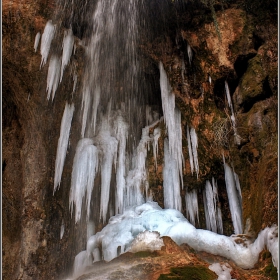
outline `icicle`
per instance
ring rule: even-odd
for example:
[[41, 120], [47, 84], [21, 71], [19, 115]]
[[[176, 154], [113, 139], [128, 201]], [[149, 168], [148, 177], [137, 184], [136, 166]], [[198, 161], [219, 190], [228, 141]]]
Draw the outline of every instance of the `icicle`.
[[60, 82], [62, 81], [63, 73], [65, 68], [69, 62], [72, 53], [74, 42], [74, 37], [71, 29], [64, 31], [64, 37], [62, 46], [63, 50], [62, 59], [61, 69]]
[[194, 170], [193, 155], [191, 143], [190, 134], [188, 124], [187, 127], [187, 136], [188, 146], [189, 158], [191, 170], [192, 175]]
[[51, 59], [50, 60], [48, 71], [47, 82], [47, 86], [46, 90], [48, 94], [47, 97], [48, 101], [50, 98], [52, 92], [52, 100], [54, 99], [55, 93], [57, 89], [59, 82], [60, 69], [61, 59], [56, 56], [57, 55], [52, 55]]
[[59, 188], [60, 183], [64, 165], [68, 144], [69, 137], [74, 110], [74, 104], [70, 105], [66, 103], [63, 116], [62, 118], [60, 132], [60, 136], [58, 142], [56, 159], [55, 166], [54, 188], [54, 193], [58, 187]]
[[191, 64], [193, 55], [192, 50], [189, 44], [187, 42], [187, 51], [189, 59], [189, 63]]
[[90, 89], [87, 87], [86, 87], [83, 92], [82, 103], [82, 111], [83, 109], [82, 120], [81, 137], [84, 137], [85, 135], [86, 124], [87, 122], [88, 114], [90, 103], [91, 97], [90, 93]]
[[52, 40], [54, 36], [55, 30], [55, 25], [53, 25], [51, 20], [49, 20], [46, 25], [44, 31], [42, 35], [40, 52], [42, 56], [41, 65], [40, 67], [44, 66], [47, 60], [51, 44]]
[[93, 133], [95, 134], [96, 127], [97, 113], [98, 105], [99, 107], [100, 97], [101, 93], [100, 86], [97, 86], [94, 92], [93, 102], [92, 113], [92, 119], [91, 123], [93, 126]]
[[180, 186], [180, 182], [177, 162], [176, 161], [172, 156], [169, 150], [169, 145], [168, 140], [169, 139], [165, 138], [164, 143], [164, 160], [163, 177], [164, 199], [164, 207], [167, 209], [175, 209], [179, 211], [181, 211], [181, 205]]
[[235, 179], [235, 177], [232, 170], [226, 162], [225, 164], [225, 160], [224, 158], [225, 179], [228, 197], [231, 215], [235, 234], [242, 234], [242, 208], [241, 200]]
[[197, 220], [199, 224], [198, 204], [197, 194], [197, 190], [195, 189], [191, 190], [193, 191], [187, 191], [185, 196], [186, 206], [186, 213], [187, 217], [191, 223], [195, 226], [195, 220]]
[[191, 128], [190, 131], [190, 136], [192, 149], [193, 157], [194, 166], [197, 174], [197, 179], [198, 177], [199, 172], [198, 155], [197, 151], [198, 141], [197, 136], [194, 128]]
[[210, 74], [209, 76], [209, 82], [211, 86], [212, 80]]
[[158, 147], [158, 139], [160, 138], [161, 134], [161, 129], [158, 127], [154, 129], [153, 136], [153, 154], [155, 162], [156, 168], [157, 170], [157, 163]]
[[124, 212], [123, 211], [123, 205], [124, 207], [123, 199], [125, 184], [125, 174], [126, 176], [125, 160], [126, 142], [128, 138], [128, 124], [126, 123], [121, 115], [118, 115], [116, 120], [114, 124], [116, 137], [118, 141], [119, 145], [118, 146], [118, 160], [116, 178], [116, 191], [115, 208], [115, 212], [116, 214]]
[[75, 203], [75, 220], [77, 223], [80, 219], [82, 210], [83, 199], [87, 193], [86, 201], [87, 209], [87, 219], [89, 219], [90, 211], [90, 205], [91, 195], [94, 187], [94, 183], [95, 175], [97, 171], [98, 167], [98, 150], [93, 144], [93, 139], [85, 138], [80, 140], [77, 146], [72, 171], [71, 182], [71, 186], [69, 200], [70, 210], [72, 215], [74, 205]]
[[41, 35], [41, 34], [42, 33], [38, 32], [35, 37], [34, 48], [35, 52], [37, 52], [37, 50], [39, 43]]
[[160, 85], [161, 89], [162, 105], [165, 123], [167, 127], [168, 132], [168, 136], [169, 150], [170, 154], [175, 161], [177, 166], [176, 169], [179, 173], [182, 189], [183, 187], [183, 182], [182, 169], [184, 165], [184, 159], [182, 151], [182, 141], [181, 118], [181, 113], [178, 108], [175, 107], [175, 96], [172, 92], [172, 90], [167, 77], [165, 70], [164, 70], [162, 62], [159, 63], [160, 75]]
[[101, 129], [98, 135], [96, 140], [98, 144], [98, 146], [102, 153], [102, 159], [100, 167], [101, 167], [101, 195], [100, 202], [101, 200], [100, 207], [100, 219], [101, 217], [104, 223], [106, 220], [108, 208], [110, 189], [111, 178], [112, 172], [112, 167], [114, 163], [116, 169], [117, 150], [118, 142], [116, 138], [112, 137], [109, 129], [109, 125], [105, 117], [102, 122]]
[[90, 219], [87, 223], [87, 240], [93, 235], [95, 234], [95, 223], [91, 220]]
[[60, 239], [62, 239], [64, 234], [65, 227], [64, 224], [64, 220], [62, 220], [61, 228], [60, 233]]

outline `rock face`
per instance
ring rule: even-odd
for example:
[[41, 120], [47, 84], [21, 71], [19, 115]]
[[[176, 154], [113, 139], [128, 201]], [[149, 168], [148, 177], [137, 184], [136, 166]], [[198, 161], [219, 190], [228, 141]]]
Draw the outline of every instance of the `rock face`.
[[[278, 101], [277, 50], [277, 2], [272, 1], [239, 1], [235, 3], [228, 3], [222, 8], [218, 2], [215, 6], [214, 22], [211, 8], [201, 3], [183, 3], [179, 10], [171, 0], [160, 15], [154, 16], [158, 21], [151, 39], [143, 38], [143, 44], [139, 47], [144, 59], [154, 67], [146, 69], [149, 75], [160, 76], [156, 66], [162, 61], [176, 97], [176, 103], [182, 112], [183, 146], [185, 158], [184, 189], [181, 194], [185, 195], [186, 187], [202, 190], [206, 181], [214, 177], [218, 180], [219, 196], [223, 209], [224, 232], [229, 235], [233, 232], [225, 186], [222, 155], [232, 164], [241, 182], [243, 205], [243, 224], [253, 236], [263, 228], [277, 222], [278, 205], [277, 186], [278, 137], [277, 120]], [[52, 16], [55, 6], [52, 1], [4, 1], [2, 5], [3, 94], [2, 101], [3, 116], [2, 127], [3, 154], [2, 158], [3, 192], [3, 279], [56, 279], [70, 269], [75, 256], [85, 244], [86, 236], [75, 229], [75, 224], [69, 213], [68, 197], [74, 149], [69, 149], [69, 159], [64, 168], [63, 178], [59, 191], [53, 197], [53, 181], [56, 150], [62, 116], [66, 100], [70, 98], [66, 94], [72, 86], [63, 81], [53, 104], [46, 101], [46, 68], [39, 69], [41, 56], [33, 51], [36, 32], [42, 32], [46, 23]], [[191, 174], [189, 162], [185, 129], [187, 125], [194, 127], [198, 133], [199, 143], [198, 153], [200, 170], [198, 179]], [[162, 177], [162, 159], [159, 155], [158, 168], [154, 178], [150, 178], [150, 186], [157, 195], [159, 204], [163, 204]], [[236, 118], [236, 128], [241, 141], [236, 145], [225, 95], [225, 80], [228, 84]], [[81, 65], [83, 52], [77, 49], [74, 59]], [[200, 209], [200, 226], [205, 227], [204, 209]], [[219, 133], [215, 129], [221, 128], [226, 129], [226, 137], [218, 137]], [[60, 240], [60, 229], [64, 220], [65, 229], [64, 238]], [[159, 154], [163, 153], [163, 139], [159, 140]], [[188, 54], [187, 44], [192, 48], [192, 59]], [[72, 124], [75, 129], [79, 124], [75, 117]], [[73, 137], [71, 141], [74, 148], [78, 140]], [[79, 96], [73, 96], [78, 104]], [[71, 73], [66, 68], [65, 76]], [[181, 68], [184, 60], [185, 69]]]

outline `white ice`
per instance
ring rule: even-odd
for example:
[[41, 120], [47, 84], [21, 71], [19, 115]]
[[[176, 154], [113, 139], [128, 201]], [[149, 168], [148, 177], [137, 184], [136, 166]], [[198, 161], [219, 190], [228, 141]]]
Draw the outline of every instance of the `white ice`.
[[239, 189], [240, 191], [239, 181], [236, 181], [236, 176], [230, 167], [225, 161], [225, 158], [224, 160], [225, 180], [230, 209], [235, 234], [240, 234], [243, 232], [242, 227], [242, 206], [240, 194]]
[[52, 55], [49, 64], [47, 80], [47, 86], [46, 90], [48, 94], [47, 95], [47, 99], [49, 100], [52, 93], [52, 100], [54, 99], [55, 93], [57, 89], [59, 83], [59, 79], [61, 63], [61, 58], [60, 58], [56, 55]]
[[68, 65], [70, 58], [71, 57], [74, 43], [74, 38], [73, 34], [72, 29], [68, 29], [70, 30], [65, 30], [64, 35], [64, 37], [62, 45], [63, 51], [62, 55], [61, 68], [60, 82], [62, 81], [63, 73], [66, 66]]
[[[108, 225], [99, 232], [89, 238], [87, 243], [86, 250], [75, 262], [75, 268], [82, 260], [86, 264], [92, 260], [99, 253], [99, 248], [102, 248], [102, 258], [106, 261], [110, 261], [122, 253], [130, 250], [132, 243], [135, 245], [137, 235], [146, 231], [156, 231], [160, 233], [160, 236], [169, 236], [179, 245], [185, 243], [197, 251], [204, 251], [213, 254], [222, 256], [235, 262], [236, 265], [244, 269], [249, 269], [254, 267], [258, 260], [259, 254], [265, 247], [271, 252], [274, 264], [278, 269], [278, 238], [276, 226], [268, 227], [261, 231], [254, 243], [248, 241], [243, 243], [238, 242], [238, 236], [225, 236], [207, 230], [197, 229], [192, 225], [188, 221], [179, 211], [172, 209], [161, 209], [156, 202], [148, 202], [142, 205], [131, 207], [123, 213], [110, 218]], [[139, 246], [140, 251], [142, 246]]]
[[161, 135], [161, 129], [158, 127], [154, 129], [153, 136], [153, 154], [155, 162], [156, 170], [157, 168], [157, 163], [158, 147], [158, 141]]
[[69, 203], [71, 214], [73, 213], [74, 203], [75, 205], [75, 219], [76, 223], [80, 220], [81, 216], [83, 201], [86, 195], [87, 219], [89, 219], [90, 213], [90, 206], [91, 196], [94, 186], [94, 181], [96, 173], [98, 169], [98, 149], [93, 144], [93, 140], [88, 138], [82, 138], [78, 143], [74, 160], [72, 171], [71, 182], [71, 186], [69, 199]]
[[41, 34], [42, 33], [38, 32], [35, 37], [34, 45], [34, 49], [36, 53], [37, 51], [37, 50], [39, 43], [41, 35]]
[[187, 50], [189, 61], [190, 65], [191, 64], [193, 56], [192, 50], [190, 45], [187, 43]]
[[60, 183], [67, 151], [69, 137], [74, 110], [74, 104], [69, 105], [71, 104], [66, 103], [61, 123], [60, 134], [60, 136], [58, 142], [56, 158], [55, 165], [54, 189], [54, 193], [58, 187], [59, 188]]
[[55, 32], [56, 25], [53, 25], [51, 20], [49, 20], [46, 25], [44, 31], [42, 35], [41, 42], [41, 46], [40, 51], [42, 58], [40, 67], [44, 66], [47, 61], [48, 56], [50, 49], [51, 43], [53, 39]]

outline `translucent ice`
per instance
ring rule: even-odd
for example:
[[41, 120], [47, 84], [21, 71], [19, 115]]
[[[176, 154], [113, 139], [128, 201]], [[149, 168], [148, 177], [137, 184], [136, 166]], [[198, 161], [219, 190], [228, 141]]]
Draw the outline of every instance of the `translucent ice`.
[[47, 61], [48, 56], [50, 49], [51, 43], [53, 39], [55, 31], [55, 25], [53, 25], [51, 20], [49, 20], [46, 25], [44, 31], [42, 35], [40, 52], [42, 57], [41, 63], [41, 67], [44, 66]]
[[57, 187], [59, 187], [63, 170], [66, 154], [67, 150], [70, 131], [74, 110], [74, 104], [68, 105], [70, 104], [66, 103], [63, 116], [62, 118], [60, 132], [60, 136], [58, 142], [56, 158], [55, 167], [54, 188], [54, 192], [56, 191]]

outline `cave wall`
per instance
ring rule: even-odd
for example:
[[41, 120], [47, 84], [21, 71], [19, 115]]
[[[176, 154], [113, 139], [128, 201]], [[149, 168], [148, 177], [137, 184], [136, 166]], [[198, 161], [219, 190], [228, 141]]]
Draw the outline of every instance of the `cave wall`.
[[[146, 72], [159, 78], [158, 67], [159, 60], [163, 62], [176, 97], [176, 103], [182, 113], [183, 145], [186, 167], [184, 174], [184, 183], [183, 198], [187, 187], [202, 190], [206, 181], [214, 176], [218, 181], [220, 201], [225, 212], [224, 219], [224, 229], [227, 234], [233, 233], [225, 186], [221, 152], [223, 150], [226, 159], [232, 163], [240, 179], [243, 196], [243, 206], [244, 226], [250, 217], [252, 234], [256, 234], [260, 229], [277, 222], [277, 165], [278, 155], [277, 144], [278, 140], [277, 117], [278, 104], [277, 47], [277, 20], [275, 16], [275, 4], [272, 0], [262, 9], [257, 9], [246, 1], [235, 3], [228, 3], [222, 7], [218, 2], [215, 6], [218, 28], [214, 23], [210, 8], [201, 3], [185, 2], [178, 8], [173, 1], [165, 1], [160, 15], [156, 14], [157, 8], [149, 11], [158, 21], [151, 38], [143, 39], [140, 51], [151, 67]], [[2, 26], [3, 31], [2, 42], [3, 59], [2, 70], [3, 91], [2, 104], [3, 115], [2, 128], [2, 180], [3, 226], [2, 231], [3, 253], [3, 279], [56, 279], [71, 268], [74, 257], [85, 244], [85, 234], [76, 230], [76, 226], [70, 216], [68, 203], [71, 168], [77, 139], [71, 134], [69, 151], [60, 188], [53, 197], [53, 180], [57, 141], [59, 136], [60, 124], [66, 100], [74, 100], [77, 108], [80, 101], [78, 96], [70, 97], [66, 94], [73, 85], [64, 81], [60, 85], [53, 103], [47, 101], [45, 92], [47, 67], [39, 68], [41, 57], [39, 52], [35, 53], [33, 48], [35, 36], [39, 30], [42, 34], [46, 21], [52, 17], [55, 5], [53, 1], [43, 0], [34, 2], [26, 1], [3, 1]], [[198, 145], [200, 172], [198, 180], [190, 171], [185, 133], [186, 125], [190, 125], [196, 129], [199, 139]], [[227, 108], [224, 89], [224, 80], [228, 81], [237, 119], [237, 130], [241, 138], [241, 144], [235, 145]], [[158, 158], [159, 167], [149, 184], [161, 205], [163, 201], [162, 178], [162, 158]], [[229, 132], [228, 137], [222, 139], [216, 138], [215, 125], [222, 122], [227, 125]], [[73, 58], [81, 65], [83, 51], [78, 48]], [[192, 47], [193, 58], [190, 64], [187, 52], [187, 43]], [[78, 130], [79, 126], [78, 116], [74, 116], [72, 130]], [[63, 221], [65, 226], [64, 238], [60, 240], [60, 228]], [[185, 62], [184, 81], [182, 79], [181, 64], [182, 58]], [[201, 209], [200, 217], [203, 228], [203, 209]], [[163, 137], [158, 146], [163, 151]], [[82, 31], [77, 30], [76, 35], [82, 37]], [[69, 75], [69, 68], [64, 75]], [[151, 161], [150, 168], [155, 168]]]

